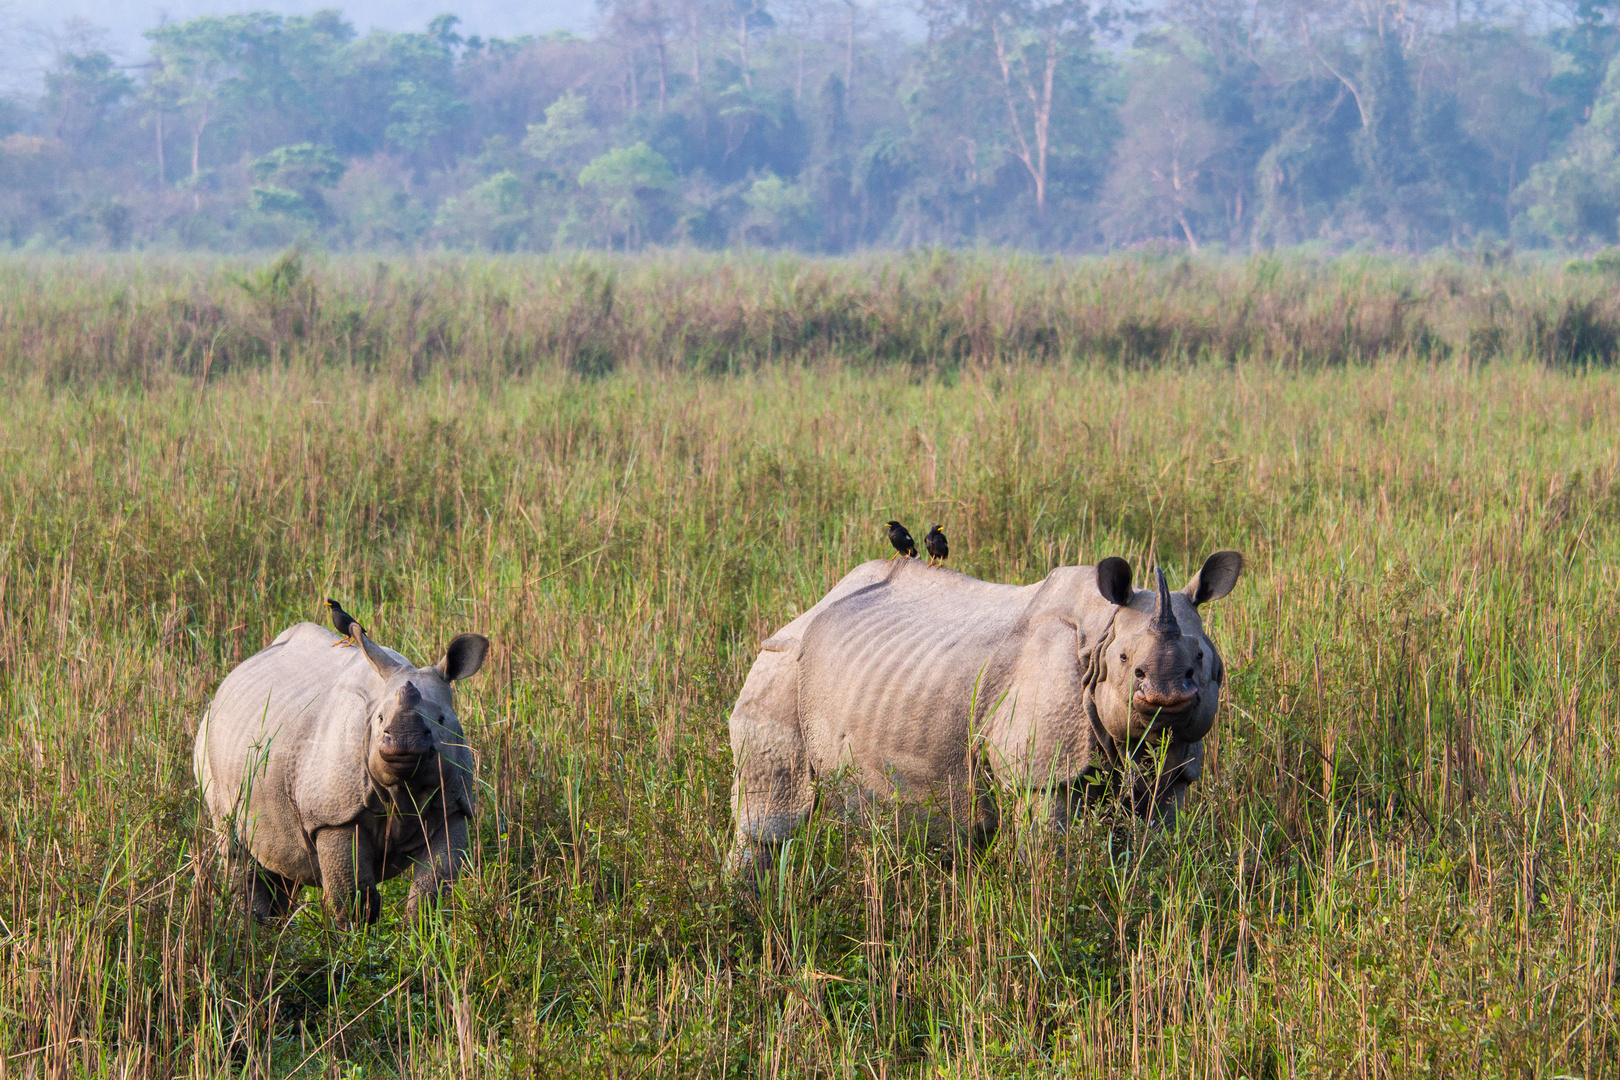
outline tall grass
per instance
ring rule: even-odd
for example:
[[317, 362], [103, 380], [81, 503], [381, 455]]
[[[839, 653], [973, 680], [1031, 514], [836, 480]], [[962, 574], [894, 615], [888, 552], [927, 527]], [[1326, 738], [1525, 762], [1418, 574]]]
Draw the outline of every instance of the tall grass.
[[[1611, 1076], [1619, 1072], [1620, 845], [1616, 749], [1617, 377], [1520, 363], [1432, 365], [1401, 360], [1294, 374], [1254, 362], [1143, 370], [1065, 365], [938, 376], [779, 366], [725, 380], [639, 369], [588, 380], [553, 370], [498, 384], [433, 375], [412, 383], [342, 369], [311, 373], [286, 353], [272, 366], [147, 386], [16, 383], [0, 409], [0, 1072], [32, 1076], [1007, 1076]], [[956, 566], [983, 577], [1028, 583], [1055, 565], [1117, 554], [1183, 578], [1217, 545], [1247, 553], [1246, 578], [1208, 617], [1232, 676], [1201, 781], [1176, 832], [1149, 832], [1109, 807], [1021, 852], [1007, 835], [976, 856], [924, 848], [902, 826], [813, 819], [756, 897], [720, 881], [731, 765], [724, 718], [759, 641], [862, 559], [887, 554], [878, 521], [947, 525]], [[189, 754], [197, 719], [223, 673], [330, 594], [342, 598], [381, 641], [429, 663], [454, 633], [475, 628], [495, 640], [491, 663], [458, 693], [483, 793], [471, 867], [440, 916], [405, 926], [401, 880], [386, 886], [384, 920], [367, 933], [332, 930], [312, 894], [285, 924], [251, 925], [209, 862]]]
[[282, 364], [317, 370], [337, 365], [412, 380], [435, 370], [484, 381], [562, 369], [594, 375], [610, 370], [734, 372], [789, 362], [943, 370], [1038, 362], [1106, 359], [1141, 366], [1179, 359], [1254, 360], [1306, 369], [1395, 356], [1476, 363], [1512, 357], [1561, 366], [1609, 365], [1620, 351], [1620, 308], [1606, 264], [1526, 265], [1371, 257], [1324, 259], [1292, 254], [1217, 261], [1138, 256], [1054, 261], [1032, 257], [935, 251], [846, 261], [764, 256], [663, 255], [640, 258], [431, 258], [383, 263], [357, 257], [317, 258], [292, 253], [260, 264], [192, 257], [10, 259], [0, 263], [0, 369], [66, 383], [108, 378], [140, 384], [171, 373], [194, 379]]

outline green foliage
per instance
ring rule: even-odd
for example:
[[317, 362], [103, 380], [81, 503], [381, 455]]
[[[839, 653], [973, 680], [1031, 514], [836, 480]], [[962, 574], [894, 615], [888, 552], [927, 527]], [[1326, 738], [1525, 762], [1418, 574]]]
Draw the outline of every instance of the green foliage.
[[296, 250], [290, 250], [257, 270], [232, 278], [246, 294], [261, 304], [276, 305], [284, 303], [297, 292], [306, 280], [302, 253]]
[[1564, 265], [1566, 272], [1580, 274], [1620, 275], [1620, 249], [1606, 248], [1595, 253], [1587, 260], [1572, 260]]
[[[388, 371], [396, 378], [444, 377], [490, 383], [552, 370], [747, 371], [784, 364], [953, 373], [1017, 364], [1115, 363], [1131, 369], [1188, 363], [1253, 361], [1299, 369], [1356, 366], [1395, 356], [1470, 365], [1512, 360], [1556, 366], [1613, 366], [1620, 357], [1620, 298], [1602, 276], [1560, 272], [1487, 245], [1473, 264], [1364, 257], [1331, 260], [1261, 256], [1244, 260], [1142, 255], [1068, 261], [942, 250], [838, 260], [756, 254], [721, 256], [426, 258], [388, 264], [361, 257], [307, 257], [299, 247], [268, 261], [16, 258], [0, 264], [0, 366], [53, 383], [80, 380], [144, 385], [151, 380], [261, 367], [272, 359], [296, 357], [300, 367]], [[487, 199], [439, 228], [535, 227], [500, 191], [518, 192], [510, 177], [496, 177]]]
[[643, 143], [637, 143], [632, 146], [613, 150], [591, 161], [578, 175], [581, 186], [598, 188], [605, 192], [631, 194], [644, 190], [663, 190], [672, 185], [675, 178], [666, 160]]
[[1611, 243], [1620, 238], [1620, 166], [1620, 57], [1611, 63], [1592, 110], [1589, 122], [1573, 137], [1568, 151], [1559, 159], [1536, 166], [1518, 197], [1524, 204], [1527, 226], [1548, 239], [1575, 246], [1595, 243]]
[[262, 213], [277, 213], [298, 216], [314, 216], [313, 209], [300, 193], [276, 186], [254, 186], [250, 193], [250, 205], [253, 209]]
[[640, 247], [655, 208], [655, 197], [674, 186], [675, 176], [666, 159], [641, 141], [631, 146], [614, 149], [594, 159], [581, 170], [578, 177], [579, 185], [594, 197], [596, 221], [605, 229], [610, 249], [615, 236], [623, 235], [628, 248]]
[[787, 183], [772, 173], [752, 183], [743, 197], [749, 211], [741, 227], [741, 237], [746, 242], [763, 243], [770, 246], [812, 242], [817, 230], [818, 220], [812, 193], [801, 186]]
[[394, 162], [385, 159], [367, 161], [346, 171], [344, 179], [328, 198], [342, 229], [341, 240], [345, 245], [365, 250], [397, 250], [412, 247], [427, 233], [434, 215], [413, 193], [408, 175], [402, 175]]
[[301, 143], [276, 149], [254, 161], [250, 167], [255, 177], [263, 181], [279, 182], [295, 188], [330, 188], [340, 180], [345, 168], [344, 163], [331, 148], [307, 143]]
[[524, 201], [525, 192], [523, 182], [511, 171], [501, 171], [473, 186], [464, 197], [446, 199], [441, 206], [434, 224], [456, 246], [507, 251], [514, 250], [521, 242], [529, 216]]
[[563, 94], [546, 108], [544, 124], [530, 124], [521, 146], [524, 151], [550, 167], [561, 167], [573, 162], [575, 153], [594, 136], [594, 128], [587, 116], [587, 101], [583, 95], [570, 91]]
[[[835, 253], [878, 247], [997, 245], [1071, 254], [1127, 247], [1253, 251], [1298, 244], [1420, 253], [1500, 242], [1579, 249], [1618, 240], [1610, 68], [1617, 42], [1613, 3], [1581, 0], [1528, 20], [1487, 4], [1447, 18], [1412, 17], [1393, 6], [1262, 5], [1243, 18], [1219, 4], [1153, 5], [1125, 20], [1115, 6], [1064, 0], [926, 0], [926, 36], [897, 35], [866, 5], [838, 0], [663, 5], [647, 0], [611, 0], [592, 39], [562, 33], [506, 40], [461, 36], [455, 14], [438, 15], [419, 32], [357, 31], [340, 13], [203, 15], [152, 29], [150, 65], [124, 70], [97, 49], [63, 50], [45, 73], [42, 94], [0, 100], [0, 133], [49, 139], [49, 152], [8, 163], [0, 200], [0, 244], [35, 249], [96, 247], [126, 235], [97, 225], [99, 208], [116, 197], [132, 211], [124, 244], [146, 249], [274, 250], [294, 237], [331, 249], [477, 247], [493, 250], [743, 244]], [[264, 166], [266, 148], [323, 147], [354, 182], [293, 175], [302, 165]], [[581, 185], [582, 169], [624, 167], [613, 155], [640, 146], [665, 163], [655, 183], [609, 175]], [[479, 185], [506, 171], [523, 186], [521, 215]]]
[[68, 53], [59, 58], [55, 68], [46, 73], [44, 110], [54, 121], [53, 135], [57, 138], [77, 141], [104, 135], [103, 128], [111, 111], [135, 90], [135, 82], [116, 66], [112, 58], [102, 51], [83, 54]]
[[261, 213], [280, 214], [317, 220], [329, 217], [327, 205], [320, 189], [336, 186], [345, 171], [344, 163], [330, 148], [301, 143], [278, 148], [252, 162], [249, 168], [262, 183], [250, 189], [249, 207]]
[[195, 181], [202, 173], [200, 150], [202, 137], [221, 112], [242, 101], [245, 82], [242, 72], [244, 55], [255, 28], [255, 16], [204, 16], [146, 32], [151, 44], [153, 71], [149, 83], [163, 108], [173, 108], [185, 115], [192, 139], [191, 175]]
[[[763, 277], [776, 292], [821, 288], [803, 265], [710, 262], [686, 278], [593, 258], [527, 272], [521, 260], [341, 267], [290, 254], [230, 290], [256, 313], [305, 304], [413, 312], [375, 337], [375, 375], [285, 348], [257, 369], [147, 373], [144, 386], [110, 384], [100, 369], [39, 379], [7, 352], [0, 444], [17, 449], [0, 475], [5, 602], [0, 627], [0, 1002], [0, 1058], [50, 1076], [767, 1076], [1612, 1076], [1619, 1042], [1612, 957], [1620, 951], [1620, 777], [1608, 748], [1620, 691], [1610, 570], [1620, 546], [1611, 430], [1620, 376], [1507, 362], [1479, 367], [1399, 360], [1305, 373], [1249, 361], [1129, 371], [1103, 364], [1043, 365], [1030, 350], [942, 377], [825, 363], [722, 377], [650, 370], [409, 379], [415, 355], [494, 338], [548, 289], [573, 295], [578, 341], [649, 296], [716, 281], [716, 299]], [[943, 519], [957, 568], [990, 580], [1035, 583], [1052, 567], [1117, 554], [1181, 580], [1217, 545], [1246, 552], [1245, 580], [1205, 616], [1231, 673], [1201, 779], [1175, 832], [1147, 831], [1105, 800], [1061, 834], [1034, 830], [1015, 796], [998, 800], [1004, 829], [980, 848], [928, 845], [883, 804], [862, 822], [819, 811], [756, 892], [722, 882], [732, 768], [725, 719], [760, 641], [886, 544], [874, 521]], [[306, 891], [298, 914], [274, 926], [244, 919], [216, 865], [189, 762], [196, 723], [223, 674], [295, 620], [321, 618], [326, 595], [341, 597], [379, 640], [427, 663], [460, 631], [489, 634], [491, 662], [456, 695], [478, 762], [479, 808], [468, 866], [444, 910], [408, 926], [397, 881], [371, 931], [335, 930]], [[5, 281], [3, 330], [31, 320], [69, 351], [99, 306], [135, 346], [228, 302], [159, 260], [130, 260], [104, 292], [86, 264], [36, 263]], [[887, 319], [926, 308], [927, 294], [867, 291], [856, 309]], [[1066, 299], [1028, 291], [1033, 260], [999, 262], [1030, 308]], [[889, 265], [887, 281], [948, 278], [953, 263]], [[1246, 266], [1257, 290], [1293, 288], [1288, 264]], [[1393, 280], [1387, 264], [1333, 263], [1339, 281]], [[59, 319], [17, 302], [29, 288], [54, 292]], [[987, 270], [979, 304], [1006, 311]]]
[[391, 142], [407, 151], [425, 152], [436, 138], [449, 131], [458, 102], [442, 90], [406, 79], [395, 85], [389, 108], [390, 121], [385, 133]]
[[1123, 134], [1109, 181], [1109, 237], [1118, 243], [1176, 234], [1195, 252], [1201, 235], [1207, 239], [1220, 210], [1212, 205], [1210, 184], [1202, 183], [1208, 162], [1220, 150], [1222, 132], [1205, 109], [1209, 91], [1206, 57], [1196, 43], [1171, 36], [1149, 41], [1131, 64], [1128, 96], [1120, 111]]

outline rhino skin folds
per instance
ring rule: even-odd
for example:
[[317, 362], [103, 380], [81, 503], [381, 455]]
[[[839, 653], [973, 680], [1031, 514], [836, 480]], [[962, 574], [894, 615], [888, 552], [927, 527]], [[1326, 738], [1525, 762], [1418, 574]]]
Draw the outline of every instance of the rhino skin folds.
[[374, 921], [380, 913], [379, 882], [410, 870], [414, 878], [406, 909], [413, 917], [423, 899], [432, 901], [455, 877], [468, 844], [468, 820], [474, 811], [472, 755], [453, 705], [452, 683], [476, 673], [487, 650], [488, 640], [474, 634], [455, 638], [438, 666], [421, 668], [357, 632], [358, 647], [335, 648], [343, 639], [313, 623], [300, 623], [281, 633], [269, 647], [243, 662], [223, 680], [197, 732], [194, 769], [220, 845], [254, 915], [262, 920], [287, 914], [298, 886], [321, 886], [333, 915], [343, 922]]
[[1138, 813], [1157, 820], [1171, 820], [1201, 768], [1202, 739], [1213, 724], [1225, 673], [1219, 655], [1203, 631], [1198, 607], [1231, 591], [1243, 567], [1238, 552], [1216, 552], [1182, 590], [1171, 592], [1159, 573], [1155, 589], [1133, 589], [1129, 564], [1115, 557], [1093, 566], [1061, 567], [1030, 587], [995, 584], [911, 560], [875, 560], [855, 568], [815, 605], [764, 642], [730, 715], [735, 842], [727, 862], [730, 873], [768, 866], [776, 849], [809, 814], [824, 778], [843, 776], [855, 800], [892, 796], [949, 810], [945, 820], [984, 836], [996, 828], [994, 801], [986, 797], [994, 787], [1034, 792], [1044, 801], [1043, 818], [1062, 829], [1100, 779], [1129, 777], [1122, 789]]

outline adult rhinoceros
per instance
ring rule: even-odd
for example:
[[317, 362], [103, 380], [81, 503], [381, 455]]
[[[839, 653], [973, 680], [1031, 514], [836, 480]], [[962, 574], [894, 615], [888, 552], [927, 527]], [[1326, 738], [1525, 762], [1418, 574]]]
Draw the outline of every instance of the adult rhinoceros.
[[375, 921], [381, 909], [376, 884], [410, 869], [415, 876], [406, 904], [409, 914], [454, 878], [468, 841], [468, 819], [474, 810], [472, 755], [453, 707], [451, 684], [477, 672], [488, 649], [487, 638], [469, 633], [455, 638], [436, 667], [420, 668], [356, 630], [357, 648], [333, 648], [346, 641], [314, 623], [300, 623], [281, 633], [268, 648], [246, 660], [223, 680], [197, 733], [194, 756], [196, 776], [225, 852], [246, 871], [242, 882], [251, 911], [260, 919], [285, 915], [298, 885], [320, 885], [335, 916]]
[[1156, 590], [1134, 590], [1130, 565], [1121, 558], [1054, 570], [1040, 583], [1023, 587], [990, 583], [911, 560], [871, 561], [854, 569], [819, 602], [764, 642], [730, 715], [736, 842], [728, 862], [733, 871], [768, 863], [773, 851], [811, 812], [819, 780], [847, 768], [858, 791], [946, 802], [952, 819], [983, 834], [996, 826], [991, 787], [1037, 792], [1045, 801], [1043, 816], [1061, 828], [1096, 784], [1127, 765], [1137, 766], [1130, 790], [1139, 814], [1172, 817], [1201, 768], [1202, 742], [1215, 717], [1224, 671], [1219, 654], [1204, 633], [1198, 608], [1231, 592], [1242, 570], [1239, 553], [1219, 550], [1179, 592], [1171, 592], [1160, 570]]

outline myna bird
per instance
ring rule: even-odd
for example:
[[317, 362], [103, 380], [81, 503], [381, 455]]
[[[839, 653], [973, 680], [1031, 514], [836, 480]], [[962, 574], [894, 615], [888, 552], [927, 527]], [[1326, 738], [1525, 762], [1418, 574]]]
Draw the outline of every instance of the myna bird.
[[934, 524], [925, 537], [924, 545], [930, 556], [930, 563], [943, 563], [947, 560], [949, 552], [947, 539], [940, 525]]
[[330, 610], [334, 628], [341, 636], [341, 640], [333, 643], [334, 647], [354, 645], [358, 633], [363, 632], [363, 628], [354, 617], [344, 610], [336, 600], [328, 598], [326, 604]]
[[918, 554], [915, 543], [907, 529], [900, 522], [891, 520], [886, 523], [887, 534], [891, 543], [897, 552], [897, 556], [891, 556], [891, 559], [902, 556], [916, 558]]

